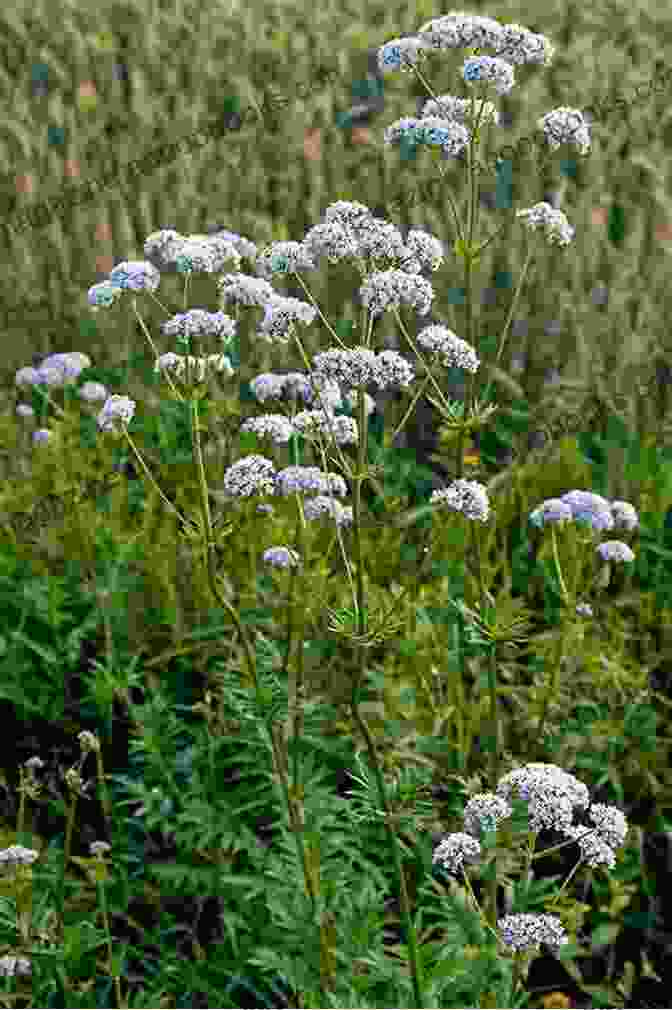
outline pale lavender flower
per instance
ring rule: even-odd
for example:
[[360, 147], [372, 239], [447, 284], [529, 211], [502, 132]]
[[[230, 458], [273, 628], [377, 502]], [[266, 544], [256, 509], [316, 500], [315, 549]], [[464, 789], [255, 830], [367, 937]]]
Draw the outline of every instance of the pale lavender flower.
[[358, 440], [358, 427], [354, 418], [333, 415], [324, 410], [310, 410], [297, 413], [292, 419], [295, 430], [308, 439], [315, 441], [319, 435], [339, 445], [356, 444]]
[[105, 402], [102, 410], [97, 417], [97, 423], [100, 430], [107, 431], [117, 431], [117, 422], [127, 425], [134, 415], [136, 403], [131, 399], [127, 397], [116, 395], [112, 395]]
[[255, 265], [256, 270], [262, 277], [269, 277], [276, 274], [285, 275], [283, 274], [298, 273], [303, 269], [312, 270], [316, 269], [316, 264], [313, 259], [308, 248], [303, 244], [295, 241], [279, 241], [271, 243], [259, 256]]
[[630, 563], [634, 561], [635, 555], [629, 546], [621, 541], [613, 540], [601, 543], [596, 549], [602, 560], [618, 563], [626, 562]]
[[255, 397], [260, 403], [264, 403], [269, 399], [281, 399], [284, 383], [284, 377], [274, 373], [261, 373], [250, 382], [250, 386]]
[[308, 231], [304, 239], [304, 244], [313, 258], [326, 257], [332, 265], [347, 259], [356, 257], [358, 253], [357, 242], [352, 233], [337, 221], [333, 220], [316, 224]]
[[512, 808], [503, 798], [492, 793], [478, 793], [468, 801], [464, 811], [464, 823], [465, 831], [477, 837], [481, 831], [491, 831], [495, 830], [499, 822], [511, 816]]
[[432, 324], [419, 332], [416, 338], [419, 345], [427, 351], [441, 356], [442, 364], [446, 367], [456, 367], [474, 374], [480, 366], [480, 360], [472, 346], [458, 337], [444, 325]]
[[585, 121], [581, 111], [568, 107], [563, 106], [549, 112], [539, 119], [537, 125], [543, 132], [551, 150], [555, 151], [563, 144], [569, 144], [573, 145], [583, 154], [587, 153], [591, 145], [589, 126]]
[[86, 355], [75, 352], [70, 353], [59, 353], [48, 356], [43, 361], [40, 367], [40, 371], [46, 368], [55, 369], [61, 373], [62, 379], [62, 385], [74, 381], [84, 369], [90, 367], [91, 363], [91, 359]]
[[612, 530], [614, 526], [614, 521], [611, 514], [609, 501], [600, 495], [575, 489], [564, 494], [561, 500], [570, 505], [574, 519], [582, 523], [589, 525], [597, 531]]
[[5, 866], [31, 865], [38, 857], [38, 851], [19, 845], [12, 845], [7, 848], [0, 851], [0, 865]]
[[552, 498], [546, 500], [530, 514], [529, 518], [532, 523], [538, 527], [551, 523], [561, 523], [571, 521], [573, 517], [572, 509], [569, 503], [560, 499]]
[[46, 385], [51, 388], [60, 388], [67, 382], [67, 377], [64, 373], [63, 368], [54, 366], [42, 365], [38, 370], [37, 385]]
[[19, 403], [16, 408], [16, 412], [19, 416], [26, 417], [33, 417], [36, 413], [30, 404]]
[[399, 309], [403, 303], [413, 308], [421, 315], [429, 313], [434, 296], [434, 292], [430, 283], [420, 276], [400, 270], [392, 269], [380, 272], [373, 272], [358, 290], [363, 303], [374, 317], [392, 309]]
[[35, 385], [39, 383], [39, 370], [31, 366], [26, 366], [21, 368], [16, 372], [15, 379], [15, 385], [20, 386], [31, 385]]
[[519, 24], [512, 23], [504, 26], [501, 34], [494, 47], [497, 56], [515, 65], [532, 64], [540, 64], [547, 66], [551, 64], [555, 51], [554, 47], [544, 35], [534, 33]]
[[218, 279], [216, 283], [223, 301], [228, 301], [247, 306], [264, 307], [270, 299], [277, 296], [277, 292], [268, 281], [241, 273], [225, 274]]
[[432, 48], [443, 50], [457, 48], [495, 48], [502, 36], [503, 29], [500, 23], [491, 18], [459, 12], [454, 12], [432, 20], [422, 25], [416, 35]]
[[304, 388], [294, 376], [300, 373], [290, 373], [286, 378], [283, 392], [285, 396], [292, 395], [295, 390], [299, 390], [306, 403], [310, 404], [314, 407], [318, 407], [331, 413], [343, 404], [340, 388], [338, 382], [314, 371], [307, 379], [307, 387], [304, 394]]
[[592, 868], [604, 867], [613, 868], [616, 861], [615, 852], [597, 832], [587, 833], [589, 829], [579, 825], [568, 825], [563, 830], [563, 835], [576, 841], [581, 851], [581, 858]]
[[441, 147], [443, 155], [450, 158], [457, 158], [465, 149], [470, 141], [471, 133], [463, 124], [456, 121], [435, 116], [421, 117], [416, 121], [412, 131], [407, 131], [415, 144], [423, 144]]
[[182, 239], [173, 257], [174, 265], [179, 273], [203, 272], [208, 273], [219, 273], [229, 267], [239, 271], [241, 258], [235, 246], [231, 243], [216, 235], [197, 235], [188, 236]]
[[496, 57], [478, 56], [465, 61], [462, 71], [464, 81], [468, 85], [475, 83], [483, 83], [487, 85], [493, 85], [498, 95], [504, 95], [511, 91], [515, 83], [515, 76], [513, 68], [509, 63]]
[[448, 488], [433, 491], [429, 500], [431, 504], [445, 505], [452, 510], [461, 512], [469, 519], [486, 522], [490, 512], [490, 506], [486, 487], [476, 481], [459, 478], [451, 483]]
[[422, 108], [421, 116], [436, 116], [446, 119], [452, 119], [462, 123], [468, 122], [469, 126], [473, 126], [477, 122], [481, 126], [488, 122], [499, 125], [499, 114], [495, 105], [491, 102], [480, 98], [464, 99], [446, 94], [434, 99], [427, 100]]
[[271, 460], [259, 455], [252, 454], [241, 458], [226, 470], [223, 480], [224, 492], [227, 496], [236, 497], [250, 497], [254, 495], [274, 495], [274, 487], [275, 469]]
[[212, 237], [216, 237], [225, 240], [234, 246], [241, 258], [246, 258], [253, 263], [259, 253], [255, 243], [235, 233], [229, 231], [223, 228], [219, 231], [212, 233]]
[[481, 854], [481, 846], [477, 839], [465, 832], [457, 832], [447, 835], [439, 844], [432, 855], [432, 862], [437, 863], [453, 874], [459, 874], [463, 869], [465, 863], [470, 864], [478, 862]]
[[263, 558], [264, 562], [275, 567], [285, 568], [298, 566], [300, 558], [297, 552], [284, 546], [272, 547], [264, 551]]
[[444, 261], [444, 252], [442, 242], [435, 237], [422, 229], [411, 229], [407, 235], [400, 266], [403, 271], [414, 273], [429, 269], [434, 272], [440, 268]]
[[109, 307], [121, 297], [122, 289], [118, 286], [111, 283], [108, 279], [89, 288], [87, 294], [88, 303], [93, 306], [98, 308], [103, 307]]
[[39, 429], [32, 433], [32, 441], [35, 443], [43, 443], [49, 441], [53, 436], [53, 432], [48, 429]]
[[559, 918], [552, 915], [528, 913], [507, 915], [498, 921], [498, 926], [502, 933], [502, 940], [505, 945], [516, 951], [520, 951], [532, 949], [543, 943], [552, 948], [556, 949], [568, 942], [568, 937]]
[[417, 37], [411, 36], [410, 37], [394, 39], [386, 43], [378, 49], [378, 66], [381, 71], [401, 70], [401, 72], [411, 72], [411, 67], [421, 61], [426, 54], [427, 44]]
[[629, 502], [615, 500], [611, 502], [611, 512], [616, 527], [621, 526], [628, 531], [632, 531], [639, 523], [637, 513], [633, 506]]
[[287, 344], [294, 332], [296, 322], [300, 321], [305, 325], [312, 323], [318, 312], [313, 305], [292, 297], [276, 296], [267, 301], [265, 308], [265, 312], [260, 331], [256, 332], [259, 338], [268, 343], [278, 342], [282, 344]]
[[164, 335], [200, 336], [213, 335], [229, 342], [235, 335], [237, 323], [222, 311], [212, 313], [202, 309], [192, 309], [187, 312], [177, 314], [161, 324], [161, 329]]
[[160, 274], [157, 268], [149, 261], [124, 261], [116, 266], [110, 273], [108, 277], [110, 284], [123, 290], [140, 291], [145, 290], [156, 291], [160, 283]]
[[294, 433], [293, 424], [284, 415], [276, 414], [268, 414], [246, 420], [240, 427], [240, 432], [251, 432], [261, 437], [269, 437], [274, 444], [287, 444]]
[[564, 213], [560, 210], [554, 209], [548, 202], [539, 202], [532, 207], [516, 211], [516, 216], [523, 219], [528, 231], [543, 230], [548, 243], [552, 245], [567, 246], [572, 240], [576, 230], [570, 225]]
[[97, 382], [89, 381], [82, 384], [78, 391], [78, 395], [83, 399], [89, 401], [105, 400], [108, 395], [108, 391], [104, 385]]
[[312, 498], [306, 499], [303, 506], [305, 518], [310, 521], [327, 516], [334, 519], [339, 526], [344, 525], [350, 525], [352, 522], [352, 507], [343, 506], [335, 499], [329, 496], [318, 495]]
[[588, 604], [583, 603], [579, 603], [576, 607], [576, 613], [581, 616], [590, 617], [594, 616], [593, 612], [593, 608]]
[[344, 480], [340, 475], [331, 473], [325, 475], [319, 467], [311, 466], [288, 466], [276, 474], [276, 493], [285, 496], [296, 493], [346, 496], [347, 488]]
[[496, 792], [507, 800], [511, 798], [512, 792], [517, 792], [520, 798], [528, 802], [528, 810], [530, 830], [536, 832], [546, 829], [565, 830], [572, 825], [573, 807], [586, 808], [589, 803], [589, 794], [585, 785], [555, 765], [538, 762], [534, 762], [514, 770], [503, 777], [498, 784]]

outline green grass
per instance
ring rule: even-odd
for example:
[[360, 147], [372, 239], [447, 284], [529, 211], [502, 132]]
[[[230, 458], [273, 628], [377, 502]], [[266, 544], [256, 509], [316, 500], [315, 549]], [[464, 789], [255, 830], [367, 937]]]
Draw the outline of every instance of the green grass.
[[[641, 955], [655, 881], [641, 855], [642, 834], [670, 829], [670, 691], [663, 686], [669, 653], [672, 468], [669, 415], [668, 246], [656, 231], [669, 222], [670, 90], [617, 105], [664, 68], [672, 18], [653, 4], [557, 5], [531, 15], [519, 4], [472, 4], [468, 10], [534, 28], [557, 46], [552, 66], [516, 68], [516, 88], [497, 105], [514, 117], [495, 147], [532, 135], [538, 116], [557, 106], [602, 108], [588, 159], [520, 157], [507, 181], [490, 166], [481, 184], [498, 202], [479, 211], [479, 237], [505, 228], [483, 253], [472, 278], [474, 343], [483, 362], [473, 391], [501, 408], [480, 434], [478, 455], [464, 451], [435, 414], [441, 444], [431, 456], [390, 444], [408, 404], [402, 397], [368, 425], [369, 462], [379, 464], [384, 496], [364, 484], [357, 532], [299, 520], [291, 497], [269, 517], [221, 498], [224, 473], [242, 455], [261, 452], [280, 466], [323, 463], [305, 439], [281, 448], [238, 430], [257, 409], [245, 382], [262, 371], [306, 369], [296, 346], [256, 348], [233, 380], [212, 381], [198, 407], [215, 544], [208, 567], [197, 531], [181, 525], [143, 475], [129, 442], [99, 433], [96, 407], [69, 390], [44, 398], [14, 385], [15, 372], [38, 355], [81, 350], [92, 360], [76, 382], [94, 381], [137, 402], [129, 433], [163, 492], [183, 515], [203, 524], [203, 485], [193, 458], [193, 414], [154, 373], [154, 355], [130, 305], [95, 313], [86, 292], [110, 272], [102, 257], [139, 261], [146, 236], [164, 227], [195, 235], [214, 222], [257, 243], [301, 238], [336, 200], [358, 200], [405, 230], [423, 227], [443, 242], [447, 261], [433, 277], [433, 317], [466, 334], [465, 279], [445, 190], [464, 214], [468, 193], [464, 165], [444, 162], [445, 186], [421, 188], [437, 164], [425, 151], [408, 160], [382, 143], [385, 126], [416, 111], [413, 75], [385, 75], [385, 109], [371, 122], [368, 146], [334, 124], [367, 73], [367, 51], [445, 12], [427, 4], [339, 3], [305, 4], [30, 4], [4, 13], [0, 81], [3, 220], [64, 192], [66, 158], [79, 161], [78, 185], [109, 173], [109, 188], [42, 227], [2, 233], [6, 267], [0, 276], [4, 347], [0, 370], [0, 712], [7, 742], [0, 750], [4, 792], [0, 848], [24, 844], [40, 854], [31, 867], [0, 883], [0, 955], [30, 958], [33, 975], [0, 980], [2, 1007], [415, 1006], [404, 917], [371, 751], [383, 772], [411, 909], [423, 908], [416, 930], [436, 983], [426, 1006], [514, 1006], [512, 965], [468, 906], [466, 888], [431, 872], [435, 837], [458, 831], [467, 798], [492, 787], [493, 672], [500, 744], [498, 774], [534, 761], [556, 764], [585, 783], [594, 798], [628, 812], [629, 834], [612, 871], [578, 872], [554, 909], [572, 938], [567, 970], [593, 1007], [624, 1006], [629, 968], [588, 985], [579, 960], [601, 944], [623, 940], [633, 946], [632, 985], [647, 975]], [[633, 503], [641, 522], [626, 538], [636, 559], [607, 571], [574, 531], [536, 531], [527, 518], [541, 502], [575, 488]], [[513, 212], [556, 190], [577, 236], [568, 250], [535, 249], [501, 360], [496, 355], [528, 247]], [[254, 111], [269, 88], [290, 103], [272, 122], [249, 115], [240, 128], [132, 178], [122, 167], [153, 148], [217, 120], [231, 97]], [[574, 863], [549, 855], [531, 887], [523, 885], [524, 848], [497, 841], [497, 880], [509, 879], [514, 911], [546, 912]], [[321, 311], [348, 344], [358, 343], [355, 270], [326, 266], [304, 277]], [[428, 510], [431, 462], [486, 486], [494, 517], [481, 528], [452, 512]], [[159, 295], [171, 311], [219, 307], [214, 283], [199, 275], [188, 286], [168, 276]], [[263, 565], [264, 549], [299, 544], [312, 561], [305, 578]], [[158, 329], [166, 315], [145, 295], [137, 307], [160, 352], [178, 349]], [[436, 94], [454, 93], [458, 54], [429, 62]], [[300, 329], [309, 358], [334, 343], [322, 324]], [[32, 754], [44, 760], [40, 792], [19, 792]], [[49, 64], [50, 96], [31, 96], [31, 66]], [[322, 129], [322, 161], [304, 158], [304, 133]], [[469, 610], [498, 623], [498, 647], [471, 621]], [[303, 678], [303, 728], [293, 744], [293, 703]], [[96, 82], [96, 107], [78, 105], [78, 83]], [[82, 730], [97, 734], [101, 758], [79, 751]], [[474, 885], [486, 908], [493, 892], [487, 866]], [[88, 850], [95, 839], [109, 842], [104, 873]], [[384, 634], [361, 650], [351, 637], [379, 625]], [[563, 584], [594, 616], [568, 613]], [[349, 704], [363, 670], [360, 692], [362, 724]], [[543, 984], [527, 993], [527, 1006], [542, 1007]], [[112, 66], [122, 60], [132, 83], [113, 80]], [[111, 32], [113, 48], [97, 50], [93, 35]], [[33, 194], [17, 192], [18, 177], [34, 176]], [[31, 431], [50, 427], [49, 444], [32, 443]], [[354, 610], [365, 585], [366, 630]], [[68, 767], [92, 784], [80, 797]], [[609, 210], [605, 225], [591, 222], [596, 207]], [[17, 416], [18, 403], [31, 404], [35, 418]], [[302, 813], [305, 831], [293, 832], [290, 818]], [[389, 314], [376, 335], [396, 332]]]

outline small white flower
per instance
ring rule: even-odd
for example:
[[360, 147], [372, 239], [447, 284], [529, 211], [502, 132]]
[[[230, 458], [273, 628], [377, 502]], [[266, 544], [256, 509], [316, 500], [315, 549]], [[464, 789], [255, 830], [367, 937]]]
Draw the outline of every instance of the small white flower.
[[371, 273], [359, 290], [362, 301], [374, 317], [392, 309], [399, 309], [402, 303], [414, 308], [421, 316], [429, 313], [434, 296], [434, 292], [430, 283], [416, 274], [409, 274], [402, 270], [391, 269], [384, 271]]
[[522, 26], [512, 23], [504, 26], [501, 35], [494, 46], [496, 55], [510, 63], [517, 65], [530, 64], [540, 64], [547, 66], [551, 64], [556, 49], [544, 35], [534, 33]]
[[445, 367], [456, 367], [474, 374], [480, 366], [480, 360], [472, 346], [458, 337], [444, 325], [432, 324], [419, 332], [416, 339], [420, 346], [431, 353], [441, 355], [442, 363]]
[[615, 525], [624, 527], [626, 530], [631, 531], [640, 523], [635, 508], [629, 502], [615, 500], [611, 502], [611, 510]]
[[495, 48], [502, 36], [503, 30], [501, 24], [494, 19], [478, 15], [455, 12], [429, 21], [418, 30], [417, 36], [434, 49], [467, 48]]
[[441, 841], [433, 853], [432, 862], [439, 864], [452, 873], [459, 873], [463, 868], [465, 863], [473, 863], [478, 862], [481, 852], [480, 842], [471, 835], [464, 832], [456, 832], [449, 835]]
[[105, 431], [118, 431], [117, 423], [128, 424], [134, 415], [136, 403], [131, 399], [127, 397], [116, 395], [112, 395], [105, 402], [102, 410], [97, 417], [97, 423], [100, 430]]
[[326, 257], [330, 263], [335, 264], [349, 258], [355, 258], [358, 253], [357, 242], [352, 233], [337, 221], [333, 220], [316, 224], [308, 231], [304, 239], [304, 244], [313, 258]]
[[410, 230], [407, 236], [403, 253], [402, 261], [400, 265], [403, 271], [415, 273], [429, 269], [434, 272], [440, 268], [444, 261], [444, 252], [442, 243], [434, 236], [423, 230], [414, 228]]
[[275, 470], [273, 462], [262, 456], [252, 454], [241, 458], [229, 467], [225, 472], [223, 480], [224, 493], [228, 496], [235, 497], [250, 497], [254, 495], [274, 494], [275, 488], [274, 482]]
[[140, 291], [145, 290], [156, 291], [160, 282], [160, 274], [157, 268], [149, 261], [124, 261], [116, 266], [110, 273], [108, 279], [110, 284], [123, 290]]
[[26, 417], [33, 417], [36, 413], [30, 404], [19, 403], [16, 408], [16, 412], [19, 416]]
[[287, 444], [294, 433], [292, 422], [282, 415], [276, 414], [270, 414], [248, 419], [242, 424], [240, 430], [242, 432], [252, 432], [261, 437], [267, 437], [276, 444]]
[[468, 86], [477, 83], [483, 83], [487, 85], [493, 85], [498, 95], [508, 94], [512, 89], [515, 83], [515, 76], [513, 68], [509, 63], [496, 57], [478, 56], [465, 61], [462, 70], [463, 79]]
[[35, 385], [39, 383], [39, 370], [31, 366], [26, 366], [19, 369], [16, 373], [14, 382], [18, 386], [31, 385]]
[[604, 867], [613, 868], [616, 861], [615, 852], [596, 831], [589, 833], [586, 827], [575, 825], [569, 825], [562, 830], [566, 837], [574, 839], [578, 843], [581, 853], [581, 858], [592, 868]]
[[0, 865], [7, 866], [30, 865], [38, 858], [38, 851], [19, 845], [12, 845], [7, 848], [0, 851]]
[[303, 244], [295, 241], [279, 242], [274, 242], [259, 255], [255, 265], [257, 272], [264, 277], [269, 277], [275, 274], [297, 273], [305, 269], [312, 270], [317, 268], [308, 248]]
[[578, 110], [563, 106], [551, 111], [539, 119], [537, 125], [543, 132], [552, 151], [556, 150], [563, 144], [571, 144], [578, 148], [581, 154], [587, 153], [591, 145], [589, 126], [585, 121], [582, 113]]
[[292, 297], [285, 297], [277, 295], [266, 302], [264, 316], [258, 336], [267, 343], [279, 342], [281, 344], [287, 344], [293, 333], [296, 321], [300, 321], [305, 325], [312, 323], [317, 314], [317, 309], [311, 304]]
[[236, 322], [222, 311], [213, 313], [200, 309], [192, 309], [187, 312], [177, 314], [161, 324], [161, 330], [165, 335], [200, 336], [214, 335], [228, 342], [235, 336], [236, 328]]
[[419, 38], [411, 36], [404, 38], [394, 39], [384, 44], [378, 51], [378, 67], [382, 72], [399, 69], [403, 72], [411, 72], [411, 66], [417, 64], [425, 55], [428, 44]]
[[599, 803], [590, 805], [588, 812], [588, 817], [596, 827], [597, 833], [606, 843], [614, 848], [618, 848], [624, 844], [628, 830], [627, 820], [622, 811], [613, 806]]
[[306, 500], [304, 504], [304, 513], [305, 517], [308, 521], [319, 519], [326, 516], [334, 519], [339, 526], [344, 525], [349, 525], [352, 521], [352, 508], [342, 506], [340, 502], [329, 496], [320, 495]]
[[89, 401], [105, 400], [108, 395], [108, 391], [104, 385], [100, 383], [90, 381], [82, 384], [78, 391], [78, 395], [83, 399]]
[[478, 793], [467, 802], [464, 813], [464, 823], [465, 831], [477, 837], [481, 831], [487, 830], [491, 831], [496, 829], [498, 823], [511, 816], [512, 808], [503, 798], [492, 793]]
[[543, 230], [546, 238], [550, 245], [566, 246], [572, 241], [575, 231], [562, 211], [555, 209], [547, 202], [540, 202], [529, 208], [516, 211], [516, 217], [523, 218], [528, 231]]
[[485, 486], [476, 481], [472, 481], [460, 478], [452, 482], [448, 488], [433, 491], [430, 497], [430, 503], [444, 505], [453, 510], [463, 513], [468, 519], [477, 520], [483, 522], [487, 521], [490, 511], [488, 496]]
[[272, 547], [264, 551], [263, 558], [264, 562], [274, 567], [286, 568], [299, 566], [299, 555], [296, 551], [283, 546], [278, 547]]
[[277, 293], [270, 283], [264, 279], [252, 277], [241, 273], [225, 274], [219, 278], [216, 283], [220, 292], [220, 296], [223, 302], [229, 301], [247, 306], [264, 307], [271, 298], [275, 297]]
[[466, 148], [470, 141], [471, 135], [469, 130], [460, 122], [435, 116], [424, 116], [417, 120], [410, 134], [415, 143], [441, 147], [442, 153], [451, 158], [457, 158]]
[[551, 523], [560, 523], [571, 521], [573, 516], [572, 509], [569, 503], [560, 499], [552, 498], [546, 500], [530, 514], [529, 518], [532, 523], [538, 527]]
[[493, 103], [480, 98], [470, 99], [464, 99], [450, 95], [442, 95], [435, 99], [428, 99], [422, 109], [422, 116], [438, 116], [445, 119], [453, 119], [464, 124], [466, 120], [472, 127], [477, 121], [480, 127], [489, 121], [499, 126], [499, 115], [498, 111]]
[[558, 948], [568, 942], [568, 937], [559, 918], [552, 915], [522, 913], [506, 916], [498, 921], [498, 926], [502, 933], [502, 940], [505, 945], [516, 951], [532, 949], [542, 943], [554, 948]]
[[630, 563], [634, 561], [635, 555], [628, 545], [620, 541], [613, 540], [601, 543], [597, 548], [597, 552], [603, 560], [618, 563], [626, 562]]
[[284, 381], [284, 377], [273, 373], [261, 373], [252, 380], [250, 384], [253, 394], [260, 403], [264, 403], [269, 399], [279, 399], [282, 395]]

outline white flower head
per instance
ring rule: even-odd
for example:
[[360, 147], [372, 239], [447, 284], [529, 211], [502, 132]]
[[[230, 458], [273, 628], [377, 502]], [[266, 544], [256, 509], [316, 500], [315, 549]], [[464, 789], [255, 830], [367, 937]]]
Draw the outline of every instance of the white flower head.
[[575, 231], [562, 211], [554, 208], [548, 203], [541, 201], [530, 208], [518, 210], [516, 216], [523, 219], [526, 228], [530, 231], [543, 231], [545, 238], [550, 245], [558, 245], [563, 247], [569, 245], [574, 236]]
[[569, 144], [574, 146], [584, 155], [591, 147], [590, 129], [589, 124], [585, 121], [581, 111], [568, 107], [563, 106], [549, 112], [538, 120], [537, 125], [543, 132], [551, 150], [555, 151], [563, 144]]
[[417, 36], [432, 48], [443, 50], [457, 48], [494, 48], [498, 45], [503, 33], [502, 25], [493, 18], [459, 12], [455, 12], [426, 22], [417, 32]]
[[427, 42], [415, 36], [394, 39], [384, 44], [378, 51], [378, 67], [383, 72], [394, 70], [400, 70], [407, 73], [411, 73], [411, 67], [417, 64], [426, 55], [425, 50], [430, 48]]
[[450, 509], [464, 514], [468, 519], [486, 522], [490, 513], [490, 506], [486, 487], [476, 481], [472, 481], [460, 478], [452, 482], [448, 488], [433, 491], [430, 497], [430, 503], [444, 505]]
[[496, 57], [478, 56], [466, 60], [463, 66], [462, 74], [464, 80], [467, 85], [482, 83], [486, 85], [492, 85], [498, 95], [508, 94], [514, 86], [515, 82], [514, 70], [510, 63]]
[[504, 26], [501, 34], [494, 47], [497, 56], [515, 65], [532, 64], [550, 65], [556, 49], [544, 35], [534, 33], [522, 26], [512, 23]]

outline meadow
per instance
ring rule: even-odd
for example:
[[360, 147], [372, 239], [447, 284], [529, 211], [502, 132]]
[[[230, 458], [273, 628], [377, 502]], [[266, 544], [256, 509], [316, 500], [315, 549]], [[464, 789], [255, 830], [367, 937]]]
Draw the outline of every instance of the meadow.
[[670, 1004], [672, 920], [665, 894], [672, 880], [671, 659], [672, 487], [669, 307], [671, 95], [671, 14], [650, 2], [551, 3], [541, 11], [510, 0], [457, 13], [433, 5], [326, 0], [322, 5], [131, 0], [107, 4], [38, 0], [3, 11], [0, 61], [3, 351], [0, 374], [0, 1007], [644, 1008]]

